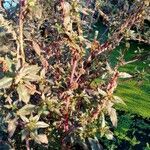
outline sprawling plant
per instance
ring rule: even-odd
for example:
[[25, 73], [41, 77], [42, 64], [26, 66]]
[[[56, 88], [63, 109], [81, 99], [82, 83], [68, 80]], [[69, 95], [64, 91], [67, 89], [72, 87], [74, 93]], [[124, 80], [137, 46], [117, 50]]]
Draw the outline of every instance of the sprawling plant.
[[[23, 142], [24, 140], [28, 150], [33, 141], [40, 144], [46, 144], [49, 148], [53, 148], [60, 149], [60, 148], [69, 149], [68, 145], [73, 145], [76, 141], [83, 140], [89, 137], [94, 137], [97, 133], [101, 136], [105, 136], [109, 139], [113, 139], [113, 134], [109, 126], [117, 126], [117, 116], [115, 108], [113, 107], [115, 103], [124, 103], [121, 99], [114, 94], [117, 84], [118, 78], [131, 77], [129, 74], [118, 71], [119, 66], [124, 65], [120, 60], [113, 69], [109, 64], [108, 59], [109, 52], [113, 50], [121, 41], [128, 30], [136, 23], [143, 19], [141, 15], [146, 7], [148, 2], [140, 1], [133, 5], [132, 12], [122, 17], [125, 17], [114, 32], [112, 24], [112, 34], [105, 43], [101, 44], [97, 39], [99, 32], [93, 33], [92, 40], [89, 36], [92, 29], [92, 24], [98, 19], [94, 17], [94, 13], [99, 13], [109, 20], [109, 18], [101, 9], [100, 1], [83, 1], [73, 0], [69, 1], [59, 0], [19, 0], [14, 10], [16, 11], [10, 19], [10, 12], [2, 9], [0, 16], [0, 31], [1, 47], [0, 67], [1, 71], [0, 76], [0, 87], [1, 91], [0, 106], [2, 122], [7, 126], [4, 127], [9, 135], [9, 142], [13, 148], [17, 145], [16, 136], [17, 134]], [[110, 117], [112, 125], [108, 122]]]

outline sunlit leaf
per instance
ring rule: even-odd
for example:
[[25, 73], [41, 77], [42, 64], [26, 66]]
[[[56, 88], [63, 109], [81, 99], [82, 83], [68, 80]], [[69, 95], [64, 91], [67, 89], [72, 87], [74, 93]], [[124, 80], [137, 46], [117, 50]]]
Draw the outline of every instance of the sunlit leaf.
[[111, 131], [107, 131], [107, 133], [105, 133], [106, 138], [110, 140], [114, 139], [113, 138], [113, 133]]
[[35, 108], [35, 105], [29, 104], [28, 104], [24, 106], [16, 112], [18, 113], [16, 114], [23, 116], [31, 114], [32, 110], [33, 112]]
[[32, 44], [34, 49], [38, 56], [42, 55], [41, 54], [41, 49], [39, 45], [36, 41], [32, 41]]
[[41, 79], [39, 75], [31, 74], [30, 75], [26, 75], [24, 78], [23, 76], [23, 80], [27, 81], [31, 81], [31, 82], [35, 81], [39, 81]]
[[28, 136], [29, 132], [25, 130], [21, 130], [23, 131], [20, 133], [22, 133], [21, 138], [22, 141], [26, 139]]
[[20, 74], [26, 75], [31, 74], [37, 74], [39, 71], [40, 69], [41, 68], [36, 65], [29, 65], [27, 66], [26, 66], [20, 70]]
[[21, 84], [19, 84], [17, 88], [17, 91], [19, 96], [19, 100], [21, 100], [25, 103], [27, 104], [28, 103], [30, 99], [30, 95], [27, 88], [26, 89], [25, 85]]
[[119, 97], [117, 96], [113, 96], [114, 100], [113, 98], [114, 103], [120, 103], [126, 105], [123, 100]]
[[132, 75], [129, 74], [125, 72], [120, 72], [119, 74], [119, 78], [132, 78]]
[[36, 124], [37, 128], [47, 128], [49, 125], [46, 123], [42, 121], [38, 121]]
[[13, 78], [7, 77], [3, 77], [5, 78], [0, 79], [0, 89], [2, 89], [9, 88], [12, 84]]
[[6, 54], [5, 60], [7, 64], [9, 71], [13, 72], [12, 71], [12, 66], [13, 62]]
[[38, 139], [41, 143], [48, 144], [48, 139], [46, 135], [44, 134], [39, 134], [37, 138], [38, 138]]
[[101, 127], [104, 128], [106, 124], [104, 113], [102, 113], [101, 118], [102, 122], [101, 120], [102, 124], [101, 122]]
[[36, 116], [30, 118], [30, 121], [38, 122], [38, 121], [40, 117], [40, 115], [36, 115]]
[[20, 115], [20, 119], [21, 118], [23, 122], [28, 123], [29, 121], [30, 120], [26, 117], [22, 115]]
[[16, 118], [12, 120], [9, 120], [8, 125], [8, 129], [9, 137], [12, 137], [16, 129], [17, 125], [17, 119]]
[[106, 96], [107, 94], [107, 93], [99, 88], [98, 89], [98, 93], [103, 96]]
[[15, 80], [15, 84], [17, 84], [23, 79], [27, 78], [29, 81], [31, 78], [31, 81], [36, 81], [40, 79], [39, 76], [35, 75], [38, 73], [40, 69], [41, 68], [36, 65], [29, 65], [24, 67], [23, 67], [19, 72], [16, 77]]
[[111, 108], [111, 111], [109, 113], [111, 121], [114, 127], [115, 126], [116, 128], [117, 124], [117, 117], [116, 110], [113, 108]]

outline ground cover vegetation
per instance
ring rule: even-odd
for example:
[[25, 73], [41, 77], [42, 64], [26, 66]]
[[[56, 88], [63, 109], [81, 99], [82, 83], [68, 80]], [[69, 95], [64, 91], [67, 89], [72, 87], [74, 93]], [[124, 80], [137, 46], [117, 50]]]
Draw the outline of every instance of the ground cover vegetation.
[[[135, 146], [139, 144], [139, 133], [136, 129], [140, 128], [143, 135], [148, 128], [148, 123], [136, 120], [136, 116], [120, 112], [118, 122], [116, 108], [124, 108], [133, 100], [132, 104], [129, 110], [133, 112], [134, 99], [138, 97], [135, 95], [143, 89], [146, 94], [141, 98], [141, 106], [146, 107], [142, 100], [147, 100], [149, 72], [143, 69], [148, 68], [149, 54], [148, 50], [137, 48], [138, 51], [132, 49], [130, 40], [136, 41], [149, 45], [149, 13], [150, 9], [148, 0], [128, 1], [114, 0], [116, 1], [90, 0], [84, 1], [72, 0], [68, 1], [62, 0], [16, 0], [14, 5], [9, 10], [4, 7], [5, 0], [1, 0], [0, 3], [0, 98], [0, 142], [2, 149], [60, 149], [64, 150], [75, 149], [104, 149], [102, 148], [110, 149], [121, 148], [117, 145], [124, 147], [124, 144], [128, 143], [125, 148], [129, 149], [136, 148]], [[145, 117], [149, 117], [147, 112], [143, 110], [143, 113], [137, 109], [136, 113]], [[101, 31], [96, 24], [101, 21], [105, 30]], [[135, 91], [131, 92], [127, 90], [135, 83], [136, 87], [133, 87]], [[142, 146], [146, 149], [150, 148], [146, 140]], [[123, 94], [128, 94], [129, 99], [124, 102]], [[116, 49], [123, 41], [125, 46], [119, 49]], [[132, 126], [136, 127], [135, 131], [128, 132]], [[143, 61], [140, 66], [136, 68], [139, 60]], [[135, 72], [130, 71], [135, 68]], [[137, 85], [142, 85], [139, 89]], [[128, 122], [123, 122], [125, 118]], [[112, 142], [116, 139], [116, 143]], [[143, 126], [138, 125], [143, 123]]]

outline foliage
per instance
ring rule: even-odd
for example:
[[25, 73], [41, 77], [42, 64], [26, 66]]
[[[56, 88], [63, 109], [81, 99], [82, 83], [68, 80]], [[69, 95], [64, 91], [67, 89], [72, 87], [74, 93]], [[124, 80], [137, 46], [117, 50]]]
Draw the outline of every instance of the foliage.
[[[117, 108], [122, 110], [130, 112], [141, 116], [144, 118], [149, 118], [150, 116], [149, 111], [150, 107], [149, 92], [150, 86], [149, 81], [150, 83], [149, 68], [149, 61], [150, 63], [149, 54], [149, 45], [146, 45], [142, 43], [138, 43], [131, 41], [130, 40], [130, 45], [131, 45], [128, 51], [125, 52], [125, 55], [124, 60], [127, 61], [134, 60], [133, 62], [121, 67], [120, 68], [119, 70], [123, 72], [127, 72], [131, 74], [133, 77], [129, 79], [128, 80], [124, 79], [119, 80], [118, 85], [118, 87], [115, 94], [122, 98], [126, 104], [126, 106], [124, 105], [118, 105]], [[124, 49], [125, 45], [123, 43], [111, 54], [110, 61], [113, 66], [117, 61], [116, 56], [119, 56], [119, 53]], [[137, 105], [136, 106], [136, 107], [133, 106]]]
[[[78, 140], [84, 140], [89, 137], [94, 137], [97, 132], [101, 137], [105, 136], [109, 139], [113, 139], [113, 133], [110, 127], [117, 127], [117, 114], [113, 104], [120, 103], [124, 103], [121, 98], [115, 95], [114, 92], [117, 86], [117, 82], [119, 78], [132, 78], [130, 74], [118, 70], [122, 64], [120, 60], [113, 68], [108, 61], [108, 51], [112, 51], [117, 46], [127, 33], [126, 28], [130, 29], [134, 24], [143, 22], [143, 18], [141, 15], [147, 7], [147, 1], [141, 1], [137, 2], [131, 13], [125, 16], [124, 22], [118, 25], [117, 30], [112, 30], [112, 34], [105, 43], [101, 44], [97, 39], [99, 33], [95, 32], [93, 39], [88, 39], [88, 34], [90, 31], [93, 23], [95, 23], [94, 15], [96, 7], [101, 7], [94, 2], [87, 4], [83, 1], [80, 2], [75, 0], [68, 1], [28, 0], [18, 1], [14, 15], [11, 19], [6, 9], [0, 15], [0, 36], [1, 42], [0, 65], [1, 72], [0, 79], [0, 86], [1, 92], [0, 107], [2, 119], [2, 123], [4, 126], [4, 131], [8, 133], [10, 147], [15, 148], [17, 143], [15, 133], [25, 144], [27, 149], [29, 150], [34, 141], [39, 144], [45, 144], [47, 148], [64, 149], [69, 149]], [[103, 82], [96, 85], [92, 84], [96, 78], [100, 78]], [[93, 9], [93, 4], [96, 6]], [[110, 120], [111, 124], [107, 121]]]
[[149, 129], [148, 121], [142, 118], [135, 115], [133, 115], [126, 113], [126, 114], [123, 112], [119, 112], [119, 119], [117, 128], [114, 131], [114, 136], [116, 138], [112, 141], [107, 141], [107, 140], [103, 138], [101, 142], [103, 141], [106, 150], [107, 149], [112, 149], [110, 150], [117, 149], [122, 149], [120, 148], [129, 149], [144, 149], [145, 146], [145, 149], [148, 148], [149, 144], [148, 145], [149, 141], [148, 139], [149, 135], [150, 134], [144, 131], [148, 131]]

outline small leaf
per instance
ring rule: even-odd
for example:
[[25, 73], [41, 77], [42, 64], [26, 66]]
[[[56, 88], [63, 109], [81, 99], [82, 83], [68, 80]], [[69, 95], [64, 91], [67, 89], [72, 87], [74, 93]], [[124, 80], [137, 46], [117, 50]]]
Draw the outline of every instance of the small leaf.
[[36, 3], [36, 0], [29, 0], [28, 3], [28, 4], [30, 7], [34, 7]]
[[28, 123], [29, 121], [30, 120], [26, 117], [21, 115], [20, 118], [24, 121], [22, 122]]
[[63, 24], [65, 28], [69, 31], [72, 31], [72, 26], [70, 14], [71, 6], [68, 2], [63, 2], [63, 3], [62, 7], [64, 16], [63, 20]]
[[28, 131], [24, 130], [22, 130], [22, 134], [21, 139], [22, 141], [26, 139], [29, 133]]
[[[40, 69], [41, 68], [36, 65], [28, 65], [28, 63], [26, 67], [25, 65], [19, 72], [15, 79], [15, 84], [18, 84], [20, 81], [21, 80], [25, 78], [27, 76], [28, 79], [29, 77], [30, 75], [32, 79], [32, 81], [35, 76], [33, 75], [36, 75], [39, 71]], [[34, 80], [35, 81], [38, 79]]]
[[30, 94], [28, 93], [28, 89], [24, 86], [26, 85], [20, 84], [19, 84], [17, 88], [17, 91], [19, 96], [19, 100], [21, 100], [25, 103], [27, 104], [29, 102], [30, 98]]
[[38, 137], [38, 139], [41, 143], [48, 144], [48, 139], [46, 135], [44, 134], [39, 134]]
[[29, 120], [32, 121], [33, 119], [34, 122], [38, 122], [38, 121], [40, 117], [40, 115], [37, 115], [33, 117]]
[[13, 72], [12, 71], [12, 66], [13, 62], [6, 54], [5, 59], [5, 60], [7, 64], [9, 71]]
[[32, 44], [35, 51], [38, 56], [42, 55], [41, 54], [41, 49], [37, 42], [36, 41], [32, 41]]
[[16, 118], [14, 119], [9, 121], [8, 125], [8, 129], [9, 137], [12, 137], [16, 129], [17, 125], [17, 119]]
[[28, 81], [34, 82], [35, 81], [39, 81], [41, 79], [39, 75], [31, 74], [30, 75], [26, 75], [23, 79], [23, 80]]
[[48, 144], [48, 139], [46, 135], [44, 134], [39, 134], [39, 136], [36, 132], [32, 132], [31, 131], [30, 136], [34, 141], [35, 139], [35, 143], [36, 141], [38, 144], [45, 143], [43, 144]]
[[101, 150], [102, 148], [97, 138], [96, 137], [94, 138], [88, 138], [89, 143], [90, 147], [91, 150]]
[[2, 89], [9, 88], [12, 84], [13, 78], [7, 77], [3, 77], [5, 78], [0, 79], [0, 89]]
[[105, 134], [106, 138], [110, 140], [114, 139], [113, 138], [113, 133], [111, 131], [107, 131]]
[[38, 121], [36, 124], [37, 128], [47, 128], [49, 125], [46, 123], [42, 121]]
[[40, 69], [41, 68], [36, 65], [29, 65], [25, 67], [20, 70], [20, 74], [26, 75], [33, 74], [37, 74], [39, 71]]
[[120, 72], [119, 74], [119, 78], [132, 78], [132, 75], [129, 74], [125, 72]]
[[23, 116], [31, 114], [32, 110], [33, 112], [35, 108], [35, 106], [36, 105], [28, 104], [26, 105], [19, 110], [17, 112], [18, 115]]
[[111, 121], [114, 127], [115, 126], [116, 128], [117, 124], [117, 116], [116, 111], [113, 107], [109, 113]]
[[102, 113], [101, 118], [102, 122], [101, 120], [102, 124], [101, 122], [101, 127], [104, 128], [106, 124], [104, 113]]
[[84, 8], [80, 9], [80, 12], [84, 14], [85, 15], [89, 15], [88, 9], [87, 8]]
[[114, 103], [120, 103], [126, 105], [123, 100], [119, 97], [117, 96], [113, 96], [114, 101], [113, 99]]
[[103, 96], [107, 96], [107, 93], [99, 88], [98, 89], [98, 93]]

